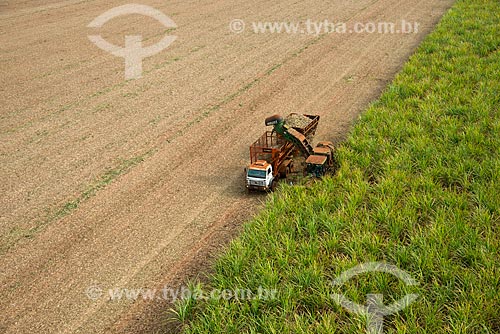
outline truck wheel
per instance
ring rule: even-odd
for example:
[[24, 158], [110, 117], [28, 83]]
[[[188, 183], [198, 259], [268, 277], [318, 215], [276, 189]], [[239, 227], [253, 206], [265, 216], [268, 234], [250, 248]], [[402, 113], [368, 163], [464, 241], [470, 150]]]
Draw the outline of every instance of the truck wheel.
[[275, 191], [277, 187], [278, 180], [276, 177], [272, 182], [271, 187], [271, 191], [273, 192]]

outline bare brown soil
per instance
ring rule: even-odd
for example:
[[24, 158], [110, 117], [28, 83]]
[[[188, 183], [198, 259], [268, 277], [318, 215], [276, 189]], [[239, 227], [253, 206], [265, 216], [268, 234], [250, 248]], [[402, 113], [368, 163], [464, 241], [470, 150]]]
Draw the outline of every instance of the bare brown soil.
[[[0, 137], [0, 229], [1, 235], [0, 312], [0, 333], [59, 333], [146, 332], [162, 328], [167, 301], [134, 302], [87, 298], [86, 289], [93, 284], [103, 289], [175, 286], [204, 269], [212, 254], [217, 253], [257, 209], [266, 196], [247, 196], [243, 187], [243, 168], [247, 162], [248, 147], [264, 130], [264, 117], [277, 113], [316, 113], [322, 116], [316, 137], [339, 142], [362, 110], [375, 98], [451, 4], [451, 0], [274, 1], [168, 1], [150, 0], [143, 3], [161, 10], [177, 23], [177, 40], [167, 49], [145, 60], [143, 79], [124, 82], [124, 61], [99, 49], [86, 38], [96, 31], [86, 27], [97, 15], [124, 2], [95, 0], [27, 0], [0, 4]], [[419, 34], [330, 34], [317, 37], [304, 34], [256, 34], [251, 31], [250, 21], [302, 21], [306, 19], [342, 22], [417, 21], [421, 25]], [[141, 34], [151, 45], [160, 39], [165, 29], [152, 19], [135, 15], [113, 19], [99, 31], [109, 42], [121, 45], [126, 34]], [[236, 34], [229, 32], [229, 22], [236, 18], [247, 20], [247, 32]]]

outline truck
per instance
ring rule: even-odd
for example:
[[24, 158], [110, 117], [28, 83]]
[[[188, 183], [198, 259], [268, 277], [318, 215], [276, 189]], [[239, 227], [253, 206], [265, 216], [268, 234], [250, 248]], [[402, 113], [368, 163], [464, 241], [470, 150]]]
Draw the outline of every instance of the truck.
[[256, 141], [250, 147], [250, 165], [245, 169], [246, 185], [247, 190], [268, 191], [274, 191], [280, 179], [286, 178], [288, 174], [294, 171], [294, 153], [299, 152], [306, 158], [303, 173], [319, 177], [323, 176], [333, 165], [334, 146], [331, 142], [325, 141], [320, 142], [314, 149], [310, 143], [315, 134], [319, 121], [320, 115], [298, 114], [292, 113], [285, 118], [275, 114], [265, 119], [265, 126], [273, 126], [272, 131], [267, 131]]

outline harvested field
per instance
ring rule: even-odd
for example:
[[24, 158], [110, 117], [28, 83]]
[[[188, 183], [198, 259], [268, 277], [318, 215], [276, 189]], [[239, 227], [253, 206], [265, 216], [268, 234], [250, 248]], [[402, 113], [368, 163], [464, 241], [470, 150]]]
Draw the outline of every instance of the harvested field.
[[[360, 112], [375, 98], [453, 1], [449, 0], [394, 1], [390, 0], [273, 2], [269, 1], [148, 1], [144, 3], [170, 16], [179, 27], [170, 33], [179, 37], [169, 48], [143, 61], [144, 76], [138, 80], [124, 81], [124, 60], [98, 49], [86, 36], [96, 32], [86, 26], [98, 15], [124, 2], [94, 0], [39, 1], [29, 0], [0, 5], [0, 96], [3, 102], [0, 113], [0, 154], [1, 307], [0, 333], [66, 333], [143, 332], [158, 329], [168, 302], [94, 299], [87, 297], [88, 288], [152, 288], [180, 283], [187, 275], [196, 274], [212, 253], [218, 251], [256, 209], [265, 197], [247, 196], [243, 186], [243, 169], [248, 161], [248, 147], [264, 130], [264, 118], [273, 114], [304, 113], [321, 115], [317, 138], [340, 141]], [[349, 23], [404, 20], [420, 22], [419, 34], [279, 34], [231, 33], [227, 25], [236, 18], [252, 21], [272, 21], [328, 18]], [[149, 19], [136, 15], [114, 18], [99, 31], [112, 44], [123, 45], [125, 35], [142, 34], [145, 44], [158, 42], [165, 28]]]

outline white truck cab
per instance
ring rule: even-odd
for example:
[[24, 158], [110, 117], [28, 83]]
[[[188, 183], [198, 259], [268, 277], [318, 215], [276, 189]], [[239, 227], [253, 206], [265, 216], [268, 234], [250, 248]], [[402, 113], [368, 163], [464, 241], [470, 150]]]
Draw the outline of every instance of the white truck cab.
[[246, 188], [249, 190], [274, 190], [275, 184], [275, 178], [273, 175], [273, 169], [271, 164], [264, 160], [257, 160], [256, 162], [250, 165], [246, 172]]

